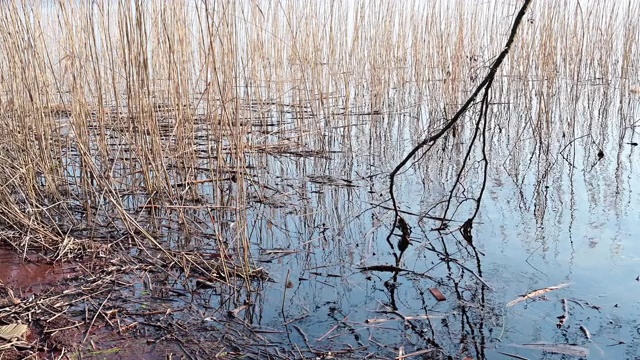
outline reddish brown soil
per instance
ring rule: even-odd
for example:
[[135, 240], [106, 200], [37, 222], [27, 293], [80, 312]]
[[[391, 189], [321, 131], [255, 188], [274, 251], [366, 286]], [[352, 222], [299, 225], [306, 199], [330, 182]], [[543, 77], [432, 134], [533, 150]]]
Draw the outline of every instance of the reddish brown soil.
[[15, 296], [19, 298], [25, 298], [34, 293], [39, 293], [43, 287], [56, 283], [68, 277], [73, 275], [74, 271], [71, 265], [52, 265], [39, 260], [32, 255], [25, 258], [24, 259], [12, 249], [0, 248], [0, 282], [13, 290]]

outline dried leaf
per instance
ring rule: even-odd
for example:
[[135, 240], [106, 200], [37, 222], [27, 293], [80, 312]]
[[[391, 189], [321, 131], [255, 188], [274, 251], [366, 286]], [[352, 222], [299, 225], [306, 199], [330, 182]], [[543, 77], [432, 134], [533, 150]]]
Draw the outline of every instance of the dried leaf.
[[434, 297], [437, 301], [445, 301], [446, 299], [446, 297], [436, 288], [429, 288], [429, 290]]
[[19, 324], [15, 323], [17, 324], [12, 324], [0, 326], [0, 338], [9, 341], [16, 338], [20, 338], [28, 331], [28, 326], [24, 324]]
[[505, 306], [510, 307], [518, 303], [526, 300], [529, 299], [540, 296], [549, 292], [552, 291], [560, 289], [566, 287], [570, 285], [570, 283], [565, 283], [545, 288], [541, 289], [535, 290], [525, 295], [519, 297], [513, 300]]

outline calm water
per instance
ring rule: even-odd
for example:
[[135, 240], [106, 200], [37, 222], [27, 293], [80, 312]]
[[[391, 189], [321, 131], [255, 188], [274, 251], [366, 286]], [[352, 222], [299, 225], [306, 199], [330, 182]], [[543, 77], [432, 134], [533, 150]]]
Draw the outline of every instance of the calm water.
[[[391, 212], [375, 204], [388, 206], [387, 175], [413, 140], [408, 127], [418, 128], [430, 119], [418, 102], [404, 111], [381, 116], [356, 116], [343, 120], [355, 124], [347, 131], [345, 127], [326, 128], [324, 146], [333, 150], [328, 159], [270, 155], [263, 161], [269, 175], [259, 178], [279, 190], [267, 193], [278, 206], [256, 205], [250, 214], [257, 224], [251, 236], [256, 249], [275, 282], [267, 285], [258, 305], [259, 311], [253, 321], [263, 328], [287, 330], [279, 340], [307, 350], [365, 347], [361, 354], [374, 353], [382, 358], [396, 356], [399, 345], [408, 353], [427, 348], [432, 340], [455, 356], [492, 359], [505, 358], [499, 351], [531, 358], [543, 358], [542, 352], [513, 345], [541, 342], [571, 344], [589, 349], [589, 359], [633, 358], [637, 354], [639, 277], [640, 247], [635, 239], [640, 216], [634, 204], [638, 204], [638, 155], [632, 127], [620, 126], [619, 110], [624, 108], [624, 119], [638, 119], [640, 98], [625, 94], [606, 103], [586, 97], [575, 106], [567, 106], [560, 90], [546, 124], [550, 130], [541, 140], [525, 129], [539, 113], [524, 115], [518, 104], [497, 105], [487, 137], [490, 162], [487, 189], [473, 230], [474, 242], [484, 254], [477, 260], [455, 242], [463, 239], [457, 231], [435, 232], [436, 222], [405, 215], [413, 230], [413, 243], [403, 260], [403, 267], [420, 273], [426, 271], [440, 282], [410, 274], [400, 275], [392, 293], [387, 282], [393, 277], [388, 273], [361, 273], [358, 267], [394, 263], [385, 238], [393, 222]], [[439, 213], [430, 209], [448, 193], [469, 138], [467, 134], [450, 139], [447, 148], [433, 149], [422, 161], [399, 177], [397, 189], [402, 210], [421, 215]], [[474, 196], [482, 179], [478, 164], [473, 162], [462, 178], [465, 190], [455, 192], [456, 220], [464, 221], [470, 209], [463, 199]], [[427, 245], [442, 251], [442, 240], [454, 258], [479, 274], [492, 289], [484, 289], [471, 273], [452, 263], [450, 270]], [[564, 283], [571, 285], [507, 308], [506, 303], [531, 291]], [[430, 316], [434, 318], [413, 320], [411, 326], [389, 312], [392, 299], [403, 316]], [[584, 95], [604, 96], [618, 85], [584, 87]], [[563, 327], [557, 328], [558, 317], [564, 314], [562, 299], [566, 299], [569, 317]], [[436, 286], [448, 299], [438, 303], [427, 290]], [[589, 118], [612, 113], [605, 121], [589, 126]], [[346, 187], [341, 179], [349, 179], [354, 186]], [[294, 254], [267, 252], [287, 249]], [[546, 358], [559, 358], [563, 355], [545, 354]], [[479, 151], [476, 147], [471, 156], [477, 160]], [[284, 290], [287, 278], [293, 287]], [[589, 330], [590, 340], [579, 327]], [[604, 157], [599, 159], [598, 150], [603, 149]], [[374, 319], [389, 319], [383, 322], [366, 321]], [[567, 118], [577, 115], [572, 125]], [[454, 230], [462, 223], [451, 222]]]

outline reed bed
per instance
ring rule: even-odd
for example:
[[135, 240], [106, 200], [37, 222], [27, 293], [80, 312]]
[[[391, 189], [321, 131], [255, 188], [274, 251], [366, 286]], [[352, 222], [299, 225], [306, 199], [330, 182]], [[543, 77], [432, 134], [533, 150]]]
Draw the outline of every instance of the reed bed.
[[[267, 244], [272, 224], [290, 232], [289, 225], [271, 223], [272, 208], [293, 206], [312, 222], [317, 211], [339, 224], [348, 221], [339, 214], [357, 214], [359, 209], [343, 209], [334, 193], [312, 205], [303, 192], [294, 193], [276, 176], [287, 169], [278, 159], [311, 159], [311, 164], [294, 165], [301, 178], [352, 186], [353, 172], [365, 163], [375, 164], [376, 174], [388, 174], [405, 150], [442, 126], [463, 102], [501, 49], [518, 5], [495, 0], [472, 6], [464, 2], [380, 1], [171, 1], [107, 1], [46, 3], [14, 0], [0, 3], [0, 83], [0, 216], [2, 239], [19, 251], [36, 250], [51, 261], [108, 257], [124, 251], [150, 255], [161, 269], [179, 268], [182, 274], [198, 273], [202, 281], [227, 283], [233, 290], [236, 278], [250, 291], [268, 277], [253, 260], [256, 236]], [[498, 166], [506, 168], [516, 183], [523, 184], [528, 175], [545, 180], [558, 160], [548, 154], [571, 144], [589, 129], [589, 140], [604, 149], [606, 134], [615, 129], [624, 140], [637, 118], [621, 116], [620, 124], [572, 121], [593, 104], [587, 100], [602, 88], [618, 106], [619, 113], [635, 114], [635, 105], [626, 100], [629, 89], [640, 81], [640, 5], [635, 2], [535, 1], [493, 88], [492, 130], [492, 150], [507, 159]], [[473, 131], [470, 118], [457, 123], [433, 155], [405, 175], [416, 176], [432, 191], [431, 203], [440, 204], [447, 186], [462, 166], [463, 142]], [[340, 159], [338, 174], [329, 179], [317, 177], [334, 165], [327, 161], [337, 152], [352, 154]], [[570, 105], [562, 115], [549, 111], [557, 100]], [[479, 170], [472, 165], [462, 178], [477, 179]], [[519, 113], [526, 121], [510, 121], [511, 110]], [[372, 187], [383, 189], [387, 180], [381, 177]], [[240, 296], [232, 290], [235, 301], [226, 305], [237, 308]], [[533, 167], [531, 157], [542, 160]]]
[[[210, 209], [235, 209], [236, 229], [242, 234], [246, 192], [247, 153], [257, 149], [283, 151], [282, 137], [294, 147], [308, 144], [298, 153], [326, 152], [330, 144], [318, 140], [324, 130], [350, 122], [349, 114], [391, 112], [425, 98], [428, 118], [398, 127], [419, 127], [412, 134], [427, 134], [459, 104], [501, 44], [497, 37], [508, 29], [512, 6], [493, 1], [473, 8], [461, 3], [438, 2], [428, 12], [423, 2], [408, 2], [402, 7], [384, 1], [359, 3], [239, 2], [213, 2], [50, 4], [12, 1], [1, 4], [7, 16], [2, 21], [2, 77], [1, 88], [3, 151], [3, 220], [14, 227], [57, 242], [74, 235], [85, 237], [105, 225], [128, 234], [149, 230], [136, 219], [142, 204], [152, 201], [175, 205], [202, 198]], [[635, 83], [630, 75], [638, 72], [636, 7], [633, 3], [596, 6], [592, 3], [556, 2], [534, 5], [513, 52], [501, 72], [506, 80], [497, 86], [496, 93], [520, 86], [525, 93], [541, 80], [549, 87], [561, 87], [560, 80], [621, 79], [621, 91]], [[229, 204], [224, 180], [233, 177], [236, 194]], [[621, 61], [606, 61], [611, 54], [621, 54]], [[591, 51], [584, 51], [585, 41], [596, 42]], [[237, 235], [243, 249], [249, 247], [242, 235]], [[596, 39], [584, 39], [584, 33], [599, 35]], [[385, 127], [372, 121], [371, 127]], [[209, 180], [211, 186], [198, 186]]]

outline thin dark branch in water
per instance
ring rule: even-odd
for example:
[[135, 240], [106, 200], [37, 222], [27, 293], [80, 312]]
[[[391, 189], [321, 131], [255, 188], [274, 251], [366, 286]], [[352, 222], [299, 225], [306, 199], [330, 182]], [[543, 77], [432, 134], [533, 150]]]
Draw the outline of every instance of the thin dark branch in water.
[[[443, 214], [443, 219], [446, 218], [451, 205], [455, 190], [458, 186], [462, 184], [461, 180], [465, 169], [467, 168], [467, 165], [480, 131], [480, 126], [484, 121], [485, 125], [482, 130], [483, 146], [484, 174], [481, 191], [479, 197], [473, 200], [475, 204], [475, 209], [474, 213], [462, 226], [461, 231], [463, 238], [472, 246], [471, 233], [472, 223], [480, 207], [480, 202], [486, 183], [486, 172], [487, 170], [486, 153], [484, 153], [484, 136], [486, 129], [486, 115], [488, 111], [489, 98], [488, 97], [490, 87], [490, 83], [485, 89], [481, 103], [481, 110], [476, 123], [475, 131], [465, 154], [462, 164], [458, 172], [454, 184], [450, 190], [449, 194]], [[443, 228], [446, 224], [443, 220], [439, 228]]]
[[487, 116], [489, 104], [489, 94], [490, 84], [485, 90], [483, 98], [481, 111], [476, 125], [476, 129], [470, 150], [480, 129], [481, 123], [483, 126], [481, 134], [482, 144], [482, 150], [483, 176], [479, 193], [477, 198], [475, 200], [475, 209], [473, 214], [468, 218], [460, 229], [461, 235], [474, 252], [477, 263], [478, 270], [480, 277], [482, 273], [479, 260], [479, 252], [472, 241], [472, 231], [473, 223], [479, 211], [481, 202], [486, 186], [487, 181], [488, 165], [486, 150], [486, 136]]
[[[423, 214], [402, 210], [398, 209], [398, 212], [404, 214], [413, 216], [418, 217], [424, 219], [436, 220], [440, 221], [449, 222], [456, 221], [453, 219], [443, 218], [438, 216], [434, 216], [428, 215], [428, 211], [427, 214]], [[390, 207], [383, 205], [379, 203], [373, 203], [369, 202], [367, 203], [374, 206], [371, 207], [364, 211], [367, 211], [374, 208], [381, 208], [387, 210], [395, 210], [391, 207]], [[363, 213], [356, 215], [359, 216]]]
[[[454, 126], [466, 112], [474, 102], [477, 97], [484, 88], [486, 93], [493, 82], [499, 68], [508, 54], [515, 39], [519, 26], [523, 19], [531, 0], [525, 0], [514, 20], [509, 37], [502, 52], [499, 55], [491, 66], [488, 73], [467, 100], [445, 126], [434, 134], [426, 138], [411, 150], [405, 157], [393, 170], [390, 174], [389, 192], [395, 214], [393, 224], [386, 240], [392, 250], [395, 249], [392, 243], [391, 238], [398, 224], [399, 212], [394, 192], [395, 178], [399, 171], [425, 146], [438, 140]], [[399, 255], [394, 254], [397, 264], [399, 261]]]
[[391, 272], [396, 275], [401, 272], [405, 272], [411, 274], [431, 279], [435, 279], [432, 276], [428, 275], [428, 271], [423, 273], [416, 272], [412, 270], [401, 268], [396, 266], [386, 265], [374, 265], [370, 266], [356, 268], [363, 272], [368, 271], [387, 272]]

